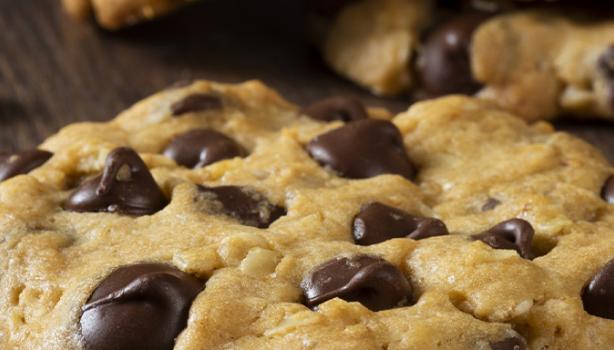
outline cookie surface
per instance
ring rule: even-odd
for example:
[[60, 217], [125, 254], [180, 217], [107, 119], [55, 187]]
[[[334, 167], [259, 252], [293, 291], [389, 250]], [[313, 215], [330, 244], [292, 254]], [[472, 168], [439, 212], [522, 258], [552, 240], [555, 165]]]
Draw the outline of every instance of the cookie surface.
[[[609, 202], [613, 169], [596, 149], [572, 136], [554, 131], [546, 122], [530, 125], [485, 101], [469, 97], [453, 96], [420, 103], [394, 118], [367, 108], [368, 117], [380, 119], [375, 123], [314, 120], [259, 82], [230, 85], [199, 81], [188, 86], [166, 90], [138, 103], [108, 123], [81, 123], [68, 126], [39, 146], [54, 155], [35, 168], [0, 182], [0, 349], [97, 349], [135, 345], [133, 337], [146, 337], [142, 330], [156, 330], [155, 345], [177, 349], [512, 349], [606, 349], [614, 346], [614, 321], [611, 316], [612, 262], [614, 255], [614, 207]], [[387, 164], [365, 177], [353, 178], [317, 160], [308, 151], [308, 144], [322, 135], [337, 135], [353, 125], [376, 125], [371, 137], [379, 138], [381, 125], [398, 130], [380, 150], [408, 160], [416, 173], [402, 176]], [[241, 151], [201, 166], [181, 165], [163, 154], [169, 145], [190, 131], [215, 130], [217, 138], [241, 147]], [[111, 333], [114, 343], [106, 343], [96, 330], [109, 333], [108, 319], [133, 328]], [[77, 211], [67, 200], [87, 187], [89, 205]], [[414, 233], [426, 217], [437, 223], [436, 232], [420, 235]], [[358, 244], [354, 226], [363, 225], [362, 232], [374, 240]], [[127, 323], [117, 313], [127, 309], [134, 323]], [[359, 152], [342, 158], [346, 163], [364, 156]], [[394, 233], [373, 232], [374, 228], [390, 226]], [[341, 146], [329, 141], [326, 145], [338, 153]], [[122, 212], [126, 207], [140, 210]]]
[[[363, 0], [354, 2], [339, 10], [337, 17], [332, 21], [322, 51], [327, 61], [336, 71], [377, 94], [399, 94], [411, 90], [414, 98], [434, 97], [452, 93], [472, 94], [495, 102], [499, 105], [528, 120], [548, 119], [564, 115], [587, 118], [602, 117], [608, 119], [614, 119], [614, 23], [611, 18], [611, 8], [594, 3], [526, 1], [476, 1], [481, 12], [461, 6], [461, 2], [435, 7], [434, 2], [418, 0], [401, 0], [377, 1]], [[587, 15], [582, 16], [582, 11], [589, 11]]]

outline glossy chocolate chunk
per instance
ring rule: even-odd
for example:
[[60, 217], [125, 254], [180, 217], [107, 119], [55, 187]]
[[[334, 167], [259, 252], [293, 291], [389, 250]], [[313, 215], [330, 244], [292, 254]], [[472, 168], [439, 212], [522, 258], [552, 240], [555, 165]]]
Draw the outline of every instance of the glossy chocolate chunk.
[[80, 322], [82, 339], [86, 350], [172, 350], [177, 336], [186, 327], [189, 310], [195, 297], [203, 290], [205, 282], [198, 279], [175, 268], [164, 264], [146, 263], [121, 267], [110, 274], [99, 284], [83, 307]]
[[321, 165], [334, 171], [340, 176], [354, 179], [367, 178], [383, 174], [397, 174], [411, 180], [415, 177], [416, 171], [404, 148], [402, 137], [395, 125], [388, 121], [373, 119], [365, 119], [363, 120], [355, 121], [316, 137], [308, 144], [307, 149], [312, 158]]
[[417, 62], [417, 74], [421, 86], [427, 95], [431, 97], [457, 93], [472, 94], [478, 91], [481, 86], [473, 77], [470, 59], [470, 48], [473, 31], [489, 17], [482, 13], [468, 13], [454, 17], [431, 32], [426, 38], [421, 55]]
[[490, 345], [492, 350], [527, 350], [527, 345], [525, 340], [519, 337], [510, 337], [503, 340], [495, 342], [491, 342]]
[[502, 203], [498, 199], [492, 198], [488, 198], [488, 199], [484, 204], [481, 209], [483, 211], [488, 211], [493, 210]]
[[303, 113], [314, 119], [328, 122], [337, 120], [347, 122], [365, 119], [368, 118], [368, 113], [364, 105], [357, 99], [346, 97], [331, 97], [313, 103], [303, 109]]
[[350, 302], [355, 301], [359, 302], [371, 310], [378, 311], [406, 305], [411, 302], [412, 288], [408, 281], [400, 271], [394, 266], [381, 258], [367, 255], [358, 255], [349, 258], [345, 257], [339, 257], [331, 260], [317, 267], [302, 281], [301, 286], [304, 292], [307, 307], [313, 308], [326, 301], [337, 297]]
[[174, 138], [164, 151], [164, 155], [174, 160], [179, 164], [191, 168], [198, 168], [203, 167], [221, 160], [245, 156], [246, 152], [243, 147], [232, 139], [221, 133], [210, 129], [199, 129], [184, 133]]
[[592, 278], [582, 292], [582, 299], [585, 311], [592, 315], [612, 320], [614, 320], [614, 259], [612, 259], [594, 276]]
[[610, 108], [614, 109], [614, 44], [606, 49], [598, 59], [598, 70], [603, 77], [608, 87], [608, 100]]
[[107, 157], [105, 167], [102, 175], [96, 177], [86, 181], [77, 188], [66, 201], [64, 209], [80, 212], [109, 212], [136, 216], [152, 214], [162, 209], [168, 202], [146, 166], [136, 152], [129, 148], [122, 147], [114, 149]]
[[353, 220], [352, 231], [355, 243], [361, 245], [369, 245], [378, 243], [395, 238], [405, 237], [417, 240], [435, 236], [445, 235], [449, 234], [447, 228], [443, 222], [437, 219], [414, 216], [404, 211], [377, 202], [373, 202], [363, 207], [360, 212]]
[[221, 99], [217, 96], [209, 94], [203, 93], [198, 93], [189, 95], [180, 101], [176, 102], [171, 106], [171, 110], [173, 115], [178, 116], [186, 113], [210, 110], [222, 109], [223, 105]]
[[[204, 194], [205, 198], [222, 204], [218, 211], [232, 217], [244, 225], [262, 228], [266, 228], [272, 223], [280, 217], [286, 214], [285, 209], [273, 204], [261, 194], [253, 190], [244, 187], [232, 186], [209, 187], [199, 186], [199, 191]], [[218, 209], [215, 205], [211, 207]]]
[[614, 204], [614, 175], [612, 175], [605, 182], [601, 192], [601, 195], [604, 200], [610, 204]]
[[50, 152], [42, 150], [34, 149], [11, 154], [0, 153], [0, 182], [1, 182], [17, 175], [26, 174], [45, 163], [53, 154]]
[[531, 247], [534, 234], [534, 230], [530, 223], [522, 219], [515, 218], [498, 224], [485, 232], [474, 236], [472, 238], [483, 242], [495, 249], [512, 249], [517, 251], [520, 256], [526, 259], [530, 259], [535, 258]]

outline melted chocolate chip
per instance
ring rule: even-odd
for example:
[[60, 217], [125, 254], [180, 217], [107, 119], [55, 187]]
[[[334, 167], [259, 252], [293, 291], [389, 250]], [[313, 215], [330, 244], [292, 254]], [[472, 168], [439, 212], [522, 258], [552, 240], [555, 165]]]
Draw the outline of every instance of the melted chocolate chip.
[[102, 175], [86, 181], [77, 188], [66, 201], [65, 208], [72, 211], [83, 212], [108, 212], [138, 216], [152, 214], [162, 209], [168, 202], [144, 163], [135, 151], [129, 148], [121, 148], [114, 149], [107, 157], [105, 167]]
[[280, 217], [286, 214], [285, 209], [275, 205], [268, 201], [262, 194], [247, 188], [234, 186], [206, 187], [204, 186], [199, 186], [199, 191], [207, 197], [207, 195], [213, 196], [211, 199], [221, 204], [220, 212], [230, 216], [242, 223], [244, 225], [262, 228], [266, 228]]
[[530, 223], [522, 219], [515, 218], [510, 220], [505, 221], [491, 228], [485, 232], [477, 235], [472, 236], [473, 239], [482, 241], [483, 242], [495, 249], [512, 249], [517, 251], [520, 256], [526, 259], [532, 259], [534, 256], [531, 246], [534, 234], [534, 230]]
[[314, 119], [328, 122], [337, 120], [347, 122], [365, 119], [369, 117], [366, 109], [362, 103], [357, 99], [346, 97], [332, 97], [315, 102], [303, 109], [303, 113]]
[[394, 266], [381, 258], [367, 255], [358, 255], [350, 258], [340, 257], [331, 260], [315, 268], [301, 283], [306, 299], [307, 306], [313, 308], [326, 301], [337, 297], [350, 302], [355, 301], [359, 302], [371, 310], [376, 311], [407, 305], [410, 301], [412, 293], [412, 289], [409, 283], [402, 273]]
[[205, 93], [198, 93], [190, 95], [179, 101], [174, 103], [171, 107], [172, 114], [176, 116], [191, 112], [195, 112], [199, 111], [210, 110], [222, 109], [223, 107], [221, 99], [217, 96]]
[[604, 79], [608, 85], [608, 95], [610, 107], [614, 110], [614, 45], [610, 45], [598, 59], [598, 71], [603, 75]]
[[585, 311], [592, 315], [612, 320], [614, 320], [614, 259], [612, 259], [595, 275], [592, 278], [582, 292], [582, 299]]
[[376, 202], [367, 205], [363, 207], [358, 215], [354, 218], [352, 228], [355, 243], [361, 245], [369, 245], [378, 243], [395, 238], [405, 237], [417, 240], [435, 236], [445, 235], [449, 234], [447, 228], [443, 222], [437, 219], [414, 216], [404, 211]]
[[337, 172], [340, 176], [350, 178], [367, 178], [383, 174], [395, 174], [400, 175], [410, 180], [414, 178], [416, 171], [404, 148], [402, 137], [395, 125], [388, 121], [372, 119], [366, 119], [348, 123], [344, 126], [318, 136], [308, 144], [307, 149], [312, 158], [320, 164]]
[[604, 200], [610, 204], [614, 204], [614, 175], [612, 175], [605, 182], [601, 192], [601, 195]]
[[484, 211], [489, 211], [494, 209], [501, 204], [501, 201], [498, 200], [494, 198], [488, 198], [488, 199], [484, 204], [481, 209], [484, 213]]
[[492, 350], [527, 350], [527, 345], [525, 340], [519, 337], [511, 337], [500, 341], [495, 342], [491, 342], [490, 345]]
[[163, 152], [165, 156], [175, 160], [178, 164], [192, 168], [200, 168], [221, 160], [245, 156], [246, 152], [243, 147], [232, 139], [221, 133], [210, 129], [199, 129], [182, 134], [173, 139]]
[[204, 289], [204, 282], [171, 266], [160, 264], [147, 263], [121, 267], [110, 274], [98, 285], [84, 306], [80, 321], [82, 337], [86, 350], [170, 350], [174, 348], [175, 339], [186, 326], [189, 310], [194, 299]]
[[53, 154], [47, 151], [34, 149], [11, 154], [0, 154], [0, 182], [1, 182], [17, 175], [26, 174], [45, 163]]
[[457, 16], [441, 25], [428, 35], [417, 63], [417, 75], [423, 89], [430, 97], [457, 93], [472, 94], [478, 91], [482, 85], [473, 79], [470, 57], [470, 48], [473, 31], [489, 17], [482, 13], [468, 13]]

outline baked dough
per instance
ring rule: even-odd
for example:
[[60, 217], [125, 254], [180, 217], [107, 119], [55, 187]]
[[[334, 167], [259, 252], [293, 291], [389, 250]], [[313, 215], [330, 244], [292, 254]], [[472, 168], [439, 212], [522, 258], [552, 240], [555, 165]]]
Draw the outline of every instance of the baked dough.
[[[300, 109], [257, 81], [228, 85], [199, 80], [186, 87], [165, 90], [138, 103], [109, 122], [71, 124], [39, 146], [54, 156], [28, 174], [15, 176], [0, 183], [0, 349], [84, 349], [80, 319], [90, 296], [109, 275], [123, 267], [141, 263], [167, 264], [202, 281], [204, 289], [192, 301], [185, 329], [177, 337], [174, 349], [535, 349], [606, 349], [614, 347], [614, 321], [584, 311], [585, 286], [614, 256], [614, 206], [604, 201], [605, 182], [614, 170], [596, 149], [571, 135], [554, 131], [547, 123], [528, 124], [488, 102], [469, 97], [453, 96], [422, 102], [390, 120], [400, 132], [400, 145], [417, 170], [413, 180], [399, 175], [385, 174], [359, 179], [344, 178], [313, 160], [305, 148], [314, 138], [344, 126], [342, 121], [325, 122], [307, 117]], [[359, 255], [375, 256], [407, 279], [412, 291], [398, 306], [375, 312], [359, 303], [333, 297], [311, 309], [305, 306], [301, 282], [326, 261]], [[66, 200], [90, 178], [103, 172], [107, 156], [120, 146], [136, 150], [169, 203], [151, 215], [131, 215], [106, 209], [99, 212], [73, 211]], [[366, 204], [376, 202], [416, 216], [440, 219], [450, 232], [418, 239], [394, 238], [370, 245], [354, 244], [351, 225]], [[204, 128], [214, 129], [239, 143], [246, 152], [195, 169], [181, 166], [161, 153], [178, 134]], [[210, 197], [203, 196], [198, 186], [245, 186], [286, 212], [259, 228], [226, 214]], [[512, 217], [526, 220], [535, 231], [531, 244], [535, 259], [522, 258], [514, 249], [496, 249], [473, 237]], [[195, 95], [217, 97], [221, 103], [191, 102], [192, 110], [181, 102]], [[119, 168], [114, 181], [131, 181], [130, 168]], [[370, 117], [388, 120], [384, 112], [369, 110]]]

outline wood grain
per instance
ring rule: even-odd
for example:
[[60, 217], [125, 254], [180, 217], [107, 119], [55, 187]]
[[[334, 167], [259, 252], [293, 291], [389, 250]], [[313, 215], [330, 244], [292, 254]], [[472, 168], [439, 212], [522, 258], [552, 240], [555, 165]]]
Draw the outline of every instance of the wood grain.
[[[376, 98], [335, 75], [325, 67], [317, 54], [304, 38], [304, 11], [300, 1], [274, 0], [251, 1], [237, 0], [206, 0], [166, 18], [115, 33], [106, 32], [89, 23], [78, 23], [65, 16], [59, 6], [59, 0], [44, 0], [28, 1], [0, 0], [0, 150], [10, 151], [33, 147], [61, 127], [71, 122], [91, 120], [107, 120], [136, 101], [179, 80], [202, 78], [226, 82], [237, 82], [249, 79], [260, 79], [278, 90], [289, 100], [303, 104], [322, 97], [340, 94], [358, 97], [368, 104], [384, 106], [396, 111], [405, 109], [408, 103], [406, 98], [388, 99]], [[555, 123], [558, 128], [574, 133], [600, 148], [614, 162], [614, 124], [602, 122], [579, 123], [575, 122]]]

